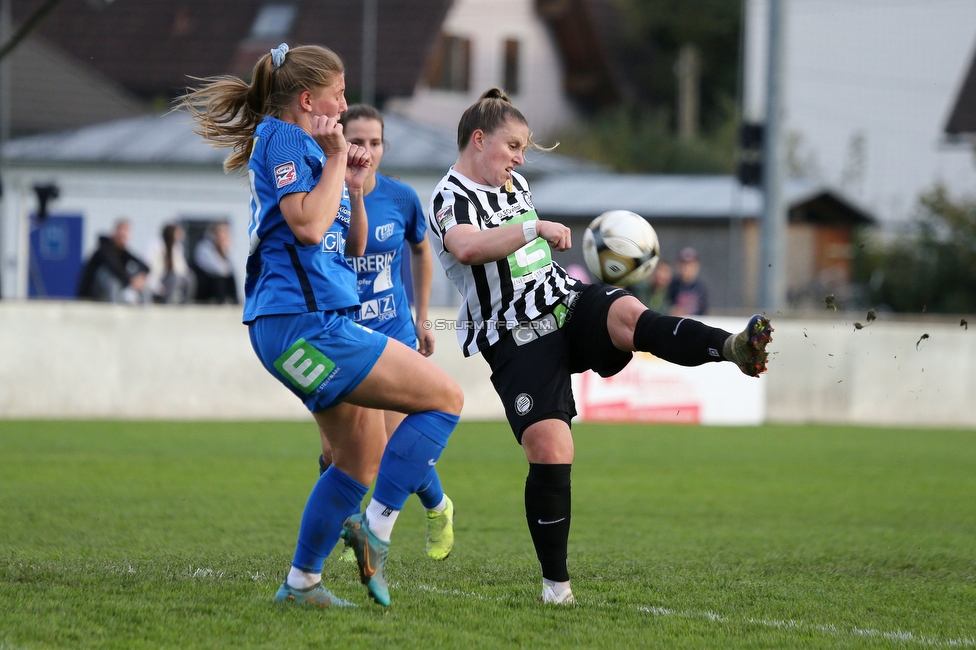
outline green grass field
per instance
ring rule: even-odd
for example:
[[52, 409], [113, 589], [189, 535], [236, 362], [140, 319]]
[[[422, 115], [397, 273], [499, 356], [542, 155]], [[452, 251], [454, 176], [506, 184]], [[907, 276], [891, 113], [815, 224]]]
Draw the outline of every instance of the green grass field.
[[302, 508], [318, 469], [315, 425], [296, 423], [0, 422], [0, 648], [108, 648], [322, 647], [363, 648], [504, 647], [746, 647], [751, 648], [976, 647], [976, 432], [820, 427], [707, 428], [666, 426], [578, 426], [570, 564], [578, 608], [556, 608], [539, 604], [540, 578], [522, 512], [525, 460], [504, 424], [463, 424], [437, 467], [457, 508], [455, 552], [445, 563], [425, 559], [423, 509], [412, 498], [397, 524], [389, 570], [394, 604], [386, 610], [369, 602], [352, 566], [331, 557], [323, 579], [339, 595], [361, 604], [360, 609], [324, 611], [277, 607], [270, 601], [290, 562]]

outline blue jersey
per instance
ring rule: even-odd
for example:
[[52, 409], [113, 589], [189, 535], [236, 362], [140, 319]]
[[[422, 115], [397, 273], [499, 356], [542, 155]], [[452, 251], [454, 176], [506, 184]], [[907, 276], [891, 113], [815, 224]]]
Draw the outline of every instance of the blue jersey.
[[[358, 293], [362, 305], [356, 320], [363, 325], [386, 334], [409, 345], [415, 345], [416, 338], [407, 296], [401, 275], [402, 253], [404, 240], [417, 244], [424, 240], [426, 228], [425, 219], [417, 193], [406, 183], [376, 173], [376, 187], [364, 199], [369, 225], [369, 232], [365, 254], [358, 257], [347, 257], [348, 262], [358, 274]], [[412, 340], [404, 342], [404, 336]]]
[[348, 191], [345, 187], [336, 218], [319, 243], [307, 247], [298, 241], [281, 214], [279, 203], [286, 194], [311, 191], [319, 181], [325, 159], [324, 153], [312, 137], [299, 127], [272, 117], [266, 117], [256, 130], [248, 170], [251, 191], [250, 218], [248, 229], [250, 245], [246, 268], [244, 322], [249, 323], [260, 316], [274, 314], [293, 314], [320, 311], [337, 311], [358, 307], [359, 301], [356, 291], [356, 276], [344, 255], [351, 211]]

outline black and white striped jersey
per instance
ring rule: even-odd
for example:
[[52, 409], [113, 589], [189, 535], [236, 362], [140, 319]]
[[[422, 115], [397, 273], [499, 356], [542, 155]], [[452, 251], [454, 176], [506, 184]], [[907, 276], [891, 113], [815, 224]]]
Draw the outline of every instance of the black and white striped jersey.
[[432, 246], [446, 273], [463, 297], [457, 323], [458, 340], [466, 357], [492, 346], [507, 331], [550, 312], [572, 292], [581, 290], [577, 282], [552, 260], [551, 250], [546, 240], [539, 237], [503, 259], [480, 265], [463, 265], [444, 246], [444, 236], [449, 229], [460, 224], [474, 225], [482, 230], [538, 219], [525, 178], [516, 172], [512, 173], [511, 193], [504, 187], [491, 187], [476, 183], [458, 173], [452, 168], [434, 190], [428, 212]]

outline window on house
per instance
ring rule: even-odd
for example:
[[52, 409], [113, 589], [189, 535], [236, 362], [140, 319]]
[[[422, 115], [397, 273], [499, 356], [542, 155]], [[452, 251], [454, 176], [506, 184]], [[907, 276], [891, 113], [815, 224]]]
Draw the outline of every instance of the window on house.
[[471, 41], [467, 38], [448, 35], [441, 33], [437, 40], [428, 65], [427, 78], [428, 87], [432, 88], [460, 92], [468, 92], [470, 84]]
[[295, 4], [277, 3], [269, 3], [260, 7], [251, 28], [251, 38], [255, 40], [274, 40], [287, 38], [297, 11]]
[[509, 95], [519, 94], [519, 40], [512, 38], [505, 40], [503, 54], [503, 88]]

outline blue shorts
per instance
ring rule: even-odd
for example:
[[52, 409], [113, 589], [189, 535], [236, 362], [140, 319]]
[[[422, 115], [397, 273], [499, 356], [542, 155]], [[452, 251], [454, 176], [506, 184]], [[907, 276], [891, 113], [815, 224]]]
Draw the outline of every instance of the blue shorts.
[[386, 336], [359, 325], [346, 316], [332, 311], [284, 315], [260, 316], [249, 324], [250, 341], [257, 355], [267, 370], [304, 402], [309, 411], [315, 412], [337, 405], [364, 380], [382, 353], [388, 341]]
[[417, 350], [419, 345], [415, 326], [412, 319], [404, 320], [393, 320], [382, 323], [382, 325], [374, 327], [376, 331], [381, 333], [404, 344], [412, 349]]

